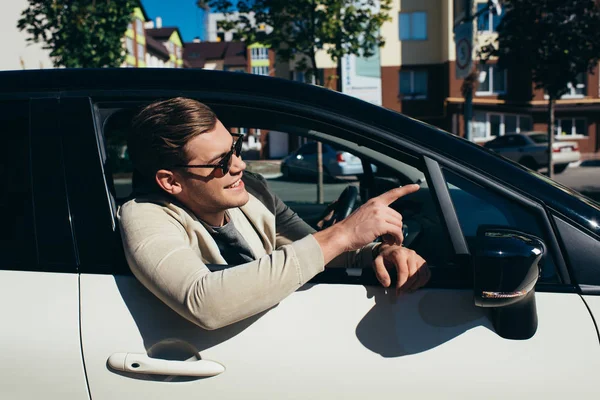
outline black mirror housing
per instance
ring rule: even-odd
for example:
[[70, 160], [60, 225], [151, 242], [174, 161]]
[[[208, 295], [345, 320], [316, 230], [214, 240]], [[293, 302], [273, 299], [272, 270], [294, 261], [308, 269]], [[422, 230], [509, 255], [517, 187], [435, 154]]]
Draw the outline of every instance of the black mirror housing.
[[534, 289], [541, 272], [539, 263], [546, 251], [543, 241], [535, 236], [504, 227], [490, 226], [480, 226], [477, 233], [477, 246], [474, 261], [474, 300], [476, 306], [492, 308], [492, 319], [497, 333], [502, 337], [514, 339], [526, 339], [532, 337], [537, 328], [537, 315]]

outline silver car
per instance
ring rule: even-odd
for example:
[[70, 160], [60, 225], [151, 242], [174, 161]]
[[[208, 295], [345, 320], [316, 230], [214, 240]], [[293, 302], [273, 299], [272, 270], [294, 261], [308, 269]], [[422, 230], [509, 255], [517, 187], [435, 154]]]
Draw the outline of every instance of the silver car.
[[[513, 133], [498, 137], [484, 144], [484, 147], [492, 150], [533, 170], [537, 170], [546, 166], [548, 162], [548, 136], [546, 132], [525, 132], [521, 133]], [[579, 150], [578, 142], [560, 140], [553, 143], [554, 172], [561, 173], [567, 168], [570, 163], [579, 161], [581, 156]]]
[[[281, 167], [281, 171], [285, 178], [314, 177], [317, 173], [317, 142], [310, 142], [301, 146], [282, 161]], [[363, 166], [360, 158], [346, 151], [337, 149], [327, 144], [322, 144], [323, 169], [324, 175], [329, 177], [355, 175], [359, 175], [363, 174]], [[376, 167], [372, 166], [374, 172], [376, 172]]]

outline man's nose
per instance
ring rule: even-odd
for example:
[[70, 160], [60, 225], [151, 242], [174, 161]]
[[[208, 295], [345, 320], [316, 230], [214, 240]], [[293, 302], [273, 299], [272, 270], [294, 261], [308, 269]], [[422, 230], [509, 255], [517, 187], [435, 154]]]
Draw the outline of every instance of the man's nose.
[[232, 154], [232, 163], [230, 169], [230, 174], [235, 174], [245, 170], [246, 168], [246, 164], [242, 159], [241, 154], [239, 157], [234, 154]]

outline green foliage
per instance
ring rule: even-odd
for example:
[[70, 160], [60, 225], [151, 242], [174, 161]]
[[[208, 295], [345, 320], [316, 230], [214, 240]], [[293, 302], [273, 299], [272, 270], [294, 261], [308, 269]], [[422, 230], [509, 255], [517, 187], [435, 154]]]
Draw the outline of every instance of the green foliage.
[[504, 5], [506, 13], [498, 27], [498, 40], [483, 47], [482, 54], [483, 58], [497, 57], [501, 66], [509, 68], [530, 69], [537, 89], [544, 89], [552, 99], [556, 99], [567, 92], [568, 83], [575, 81], [578, 74], [592, 71], [600, 58], [600, 9], [596, 0], [505, 0]]
[[[324, 49], [336, 63], [345, 55], [372, 56], [377, 48], [383, 46], [385, 42], [379, 31], [382, 24], [389, 19], [388, 12], [391, 8], [391, 0], [237, 0], [209, 0], [208, 4], [212, 9], [227, 14], [227, 19], [219, 24], [225, 31], [232, 30], [237, 31], [236, 38], [251, 43], [260, 43], [274, 49], [279, 60], [288, 61], [299, 55], [306, 55], [297, 66], [297, 70], [304, 70], [316, 77], [316, 52]], [[272, 30], [260, 29], [263, 27], [272, 27]], [[310, 60], [311, 65], [306, 64], [306, 59]]]
[[23, 11], [17, 25], [20, 31], [26, 31], [29, 35], [26, 41], [36, 43], [42, 42], [45, 49], [50, 50], [50, 55], [56, 67], [81, 68], [119, 67], [125, 58], [122, 42], [128, 24], [132, 19], [133, 10], [138, 4], [138, 0], [29, 0], [28, 8]]

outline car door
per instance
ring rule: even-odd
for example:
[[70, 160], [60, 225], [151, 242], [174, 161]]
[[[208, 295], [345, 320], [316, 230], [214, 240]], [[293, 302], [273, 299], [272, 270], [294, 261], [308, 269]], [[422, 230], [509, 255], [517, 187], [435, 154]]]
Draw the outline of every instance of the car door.
[[0, 192], [0, 212], [2, 216], [0, 239], [0, 315], [2, 319], [0, 331], [0, 399], [30, 399], [37, 398], [84, 399], [89, 398], [81, 354], [79, 322], [79, 285], [62, 169], [60, 135], [57, 115], [58, 103], [56, 99], [22, 99], [1, 99], [0, 104], [0, 119], [2, 142], [0, 146], [0, 173], [4, 181]]
[[[592, 396], [596, 391], [594, 375], [600, 363], [597, 329], [581, 297], [573, 291], [555, 238], [542, 206], [501, 188], [454, 163], [416, 153], [399, 141], [375, 152], [364, 140], [360, 148], [372, 160], [393, 169], [404, 159], [428, 177], [417, 198], [408, 198], [398, 207], [422, 226], [421, 239], [414, 248], [431, 261], [432, 279], [426, 288], [399, 298], [377, 284], [371, 270], [328, 270], [273, 308], [251, 318], [214, 331], [203, 330], [179, 316], [153, 296], [124, 267], [122, 252], [107, 252], [117, 235], [110, 186], [103, 199], [90, 187], [78, 194], [79, 228], [98, 238], [97, 246], [84, 249], [89, 263], [81, 275], [81, 321], [83, 354], [91, 395], [96, 399], [133, 398], [320, 398], [361, 398], [377, 396], [489, 398], [518, 397], [535, 393], [557, 398], [569, 395]], [[538, 324], [536, 333], [527, 340], [509, 340], [498, 335], [486, 309], [474, 307], [472, 274], [467, 266], [477, 245], [473, 235], [481, 224], [494, 224], [539, 235], [548, 247], [543, 273], [535, 295]], [[86, 176], [111, 178], [102, 167], [111, 164], [104, 154], [102, 131], [89, 120], [80, 120], [79, 133], [96, 139], [79, 147], [87, 153]], [[90, 216], [92, 210], [112, 210], [112, 218], [98, 219]], [[90, 109], [79, 109], [78, 116], [93, 114]], [[84, 101], [73, 101], [81, 108]], [[294, 119], [288, 113], [286, 123]]]

